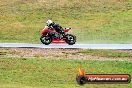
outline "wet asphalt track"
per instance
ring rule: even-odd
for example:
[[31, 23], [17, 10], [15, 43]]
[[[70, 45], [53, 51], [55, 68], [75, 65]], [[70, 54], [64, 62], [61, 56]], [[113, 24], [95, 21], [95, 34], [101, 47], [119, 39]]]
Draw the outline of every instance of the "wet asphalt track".
[[73, 45], [63, 44], [52, 44], [48, 45], [40, 44], [34, 44], [20, 43], [0, 43], [0, 48], [74, 48], [89, 49], [132, 49], [132, 44], [77, 44]]

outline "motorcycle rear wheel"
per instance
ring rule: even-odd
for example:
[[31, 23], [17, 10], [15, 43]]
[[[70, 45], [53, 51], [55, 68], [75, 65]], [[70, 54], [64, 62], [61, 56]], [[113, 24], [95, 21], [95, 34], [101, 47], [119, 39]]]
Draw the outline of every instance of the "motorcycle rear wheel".
[[71, 45], [75, 44], [76, 40], [76, 36], [75, 36], [71, 34], [68, 34], [64, 37], [66, 38], [65, 41], [67, 44]]

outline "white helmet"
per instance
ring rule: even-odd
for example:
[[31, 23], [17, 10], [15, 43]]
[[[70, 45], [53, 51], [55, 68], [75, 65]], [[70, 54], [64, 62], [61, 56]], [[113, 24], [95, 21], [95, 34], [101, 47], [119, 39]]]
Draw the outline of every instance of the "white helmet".
[[51, 20], [49, 20], [46, 22], [47, 26], [49, 26], [54, 22]]

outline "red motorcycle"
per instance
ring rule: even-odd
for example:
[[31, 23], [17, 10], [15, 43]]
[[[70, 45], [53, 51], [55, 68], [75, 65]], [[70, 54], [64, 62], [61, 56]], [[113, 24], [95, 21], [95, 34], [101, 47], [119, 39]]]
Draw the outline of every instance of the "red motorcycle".
[[62, 34], [61, 34], [57, 32], [53, 29], [46, 26], [46, 27], [42, 29], [40, 40], [43, 44], [48, 45], [51, 43], [66, 43], [70, 45], [71, 45], [75, 44], [76, 40], [76, 36], [71, 34], [66, 33], [70, 31], [68, 30], [71, 30], [71, 28], [66, 28], [64, 29], [65, 35], [64, 37]]

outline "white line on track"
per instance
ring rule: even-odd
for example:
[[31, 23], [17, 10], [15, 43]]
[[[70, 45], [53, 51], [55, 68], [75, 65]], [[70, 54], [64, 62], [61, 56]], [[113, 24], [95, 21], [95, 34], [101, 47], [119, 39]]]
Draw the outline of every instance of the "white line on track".
[[20, 43], [0, 43], [0, 48], [74, 48], [89, 49], [132, 49], [132, 44], [76, 44], [72, 45], [64, 44], [52, 44], [48, 45], [40, 44], [34, 44]]

